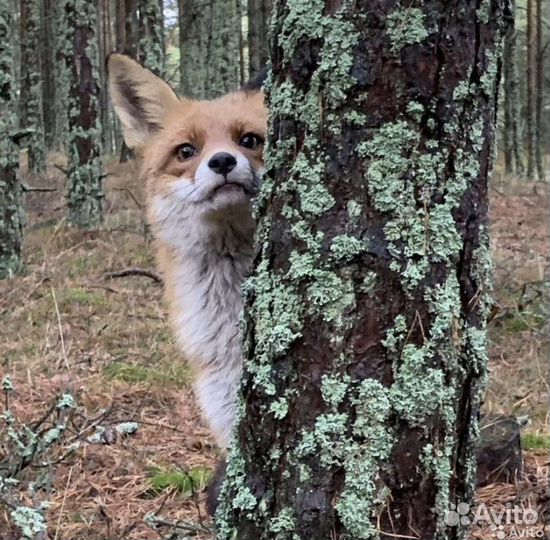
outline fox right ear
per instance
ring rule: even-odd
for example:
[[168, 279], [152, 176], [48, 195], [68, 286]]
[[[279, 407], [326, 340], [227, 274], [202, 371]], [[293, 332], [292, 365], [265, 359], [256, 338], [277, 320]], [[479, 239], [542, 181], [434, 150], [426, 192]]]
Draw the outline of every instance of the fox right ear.
[[138, 148], [145, 145], [148, 138], [159, 129], [171, 108], [181, 102], [170, 86], [151, 72], [129, 57], [119, 53], [111, 53], [107, 58], [107, 69], [110, 93], [114, 108], [121, 122], [125, 141], [129, 148]]

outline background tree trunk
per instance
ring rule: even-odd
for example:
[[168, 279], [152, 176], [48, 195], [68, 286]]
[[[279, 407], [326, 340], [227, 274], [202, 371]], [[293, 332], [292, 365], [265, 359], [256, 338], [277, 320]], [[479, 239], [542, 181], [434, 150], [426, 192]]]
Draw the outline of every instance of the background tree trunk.
[[504, 39], [503, 60], [503, 82], [504, 98], [503, 105], [504, 121], [502, 130], [503, 140], [503, 146], [504, 166], [506, 174], [511, 174], [515, 172], [514, 161], [514, 107], [513, 103], [514, 97], [514, 84], [515, 80], [513, 71], [514, 65], [513, 57], [514, 51], [515, 29], [510, 27]]
[[240, 68], [241, 18], [238, 0], [216, 0], [206, 3], [195, 0], [179, 0], [180, 58], [180, 90], [183, 95], [198, 98], [213, 98], [235, 89], [240, 85], [241, 77]]
[[101, 129], [99, 111], [98, 59], [97, 12], [97, 0], [83, 2], [79, 0], [65, 0], [65, 13], [68, 32], [68, 47], [65, 58], [71, 74], [71, 85], [69, 101], [69, 116], [68, 153], [69, 157], [68, 196], [69, 222], [79, 227], [95, 227], [101, 222], [103, 205], [102, 174], [100, 154], [101, 144]]
[[41, 0], [41, 46], [40, 51], [42, 58], [42, 91], [44, 138], [45, 145], [47, 149], [53, 149], [55, 145], [55, 133], [56, 114], [55, 103], [56, 98], [55, 63], [55, 13], [53, 0]]
[[534, 102], [535, 96], [535, 83], [534, 76], [536, 69], [536, 27], [534, 3], [535, 0], [527, 0], [527, 47], [526, 78], [527, 92], [526, 115], [526, 128], [527, 170], [527, 176], [530, 180], [534, 179], [535, 171], [535, 149], [536, 143]]
[[20, 28], [21, 60], [20, 113], [20, 128], [32, 128], [33, 132], [27, 140], [29, 170], [33, 173], [39, 173], [45, 170], [46, 164], [46, 153], [45, 149], [42, 106], [42, 78], [40, 58], [41, 44], [40, 16], [41, 10], [39, 0], [20, 0]]
[[65, 151], [68, 131], [68, 116], [70, 81], [70, 72], [67, 57], [72, 54], [73, 44], [67, 24], [67, 17], [65, 11], [65, 1], [60, 2], [54, 2], [54, 15], [55, 67], [55, 86], [56, 88], [54, 105], [56, 117], [55, 126], [55, 147]]
[[536, 60], [535, 67], [535, 131], [534, 135], [535, 141], [535, 165], [538, 181], [544, 181], [543, 151], [543, 99], [544, 95], [543, 84], [543, 41], [542, 37], [543, 33], [542, 29], [543, 25], [542, 0], [536, 0], [536, 49], [535, 56]]
[[249, 67], [249, 76], [253, 76], [261, 70], [267, 63], [269, 56], [268, 34], [272, 0], [248, 0], [248, 45]]
[[162, 77], [164, 76], [164, 55], [163, 30], [164, 19], [159, 0], [138, 0], [139, 20], [138, 60], [147, 67], [154, 73]]
[[111, 3], [107, 0], [99, 0], [98, 5], [98, 54], [99, 60], [98, 64], [100, 91], [100, 106], [102, 133], [102, 147], [103, 153], [110, 153], [115, 151], [114, 132], [114, 117], [107, 91], [107, 82], [106, 65], [104, 60], [109, 53], [113, 50], [113, 45], [111, 33]]
[[490, 305], [490, 257], [487, 233], [487, 177], [491, 165], [501, 41], [505, 31], [505, 0], [486, 3], [440, 0], [420, 8], [392, 1], [341, 3], [318, 1], [305, 4], [281, 0], [274, 7], [273, 82], [269, 92], [272, 117], [267, 155], [268, 172], [257, 203], [260, 216], [254, 274], [246, 284], [245, 363], [239, 423], [229, 457], [227, 477], [217, 518], [218, 539], [260, 540], [269, 539], [393, 538], [458, 539], [465, 532], [442, 521], [451, 503], [472, 501], [475, 478], [475, 447], [478, 436], [478, 417], [486, 375], [486, 319]]
[[22, 187], [18, 177], [19, 157], [19, 150], [13, 141], [17, 124], [16, 106], [13, 71], [14, 58], [11, 35], [13, 22], [12, 15], [12, 6], [7, 2], [1, 2], [0, 7], [0, 157], [0, 279], [10, 277], [20, 271], [22, 266], [21, 257], [23, 238], [23, 226], [24, 220]]

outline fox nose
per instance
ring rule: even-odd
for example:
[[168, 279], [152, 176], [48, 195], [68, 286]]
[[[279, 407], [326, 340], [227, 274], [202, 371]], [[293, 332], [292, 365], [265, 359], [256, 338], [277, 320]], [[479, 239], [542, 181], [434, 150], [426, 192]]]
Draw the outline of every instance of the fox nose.
[[225, 175], [229, 173], [236, 166], [237, 162], [234, 156], [226, 152], [218, 152], [212, 156], [208, 162], [208, 167], [215, 172], [219, 174]]

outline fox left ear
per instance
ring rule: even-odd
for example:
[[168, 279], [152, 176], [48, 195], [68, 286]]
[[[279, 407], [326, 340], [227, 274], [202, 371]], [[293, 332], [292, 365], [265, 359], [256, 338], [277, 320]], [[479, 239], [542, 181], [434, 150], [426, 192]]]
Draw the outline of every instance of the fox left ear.
[[111, 53], [107, 58], [107, 69], [110, 93], [114, 108], [121, 122], [125, 141], [128, 147], [135, 149], [144, 146], [152, 133], [159, 129], [171, 108], [181, 103], [179, 98], [169, 85], [151, 72], [129, 57], [119, 53]]

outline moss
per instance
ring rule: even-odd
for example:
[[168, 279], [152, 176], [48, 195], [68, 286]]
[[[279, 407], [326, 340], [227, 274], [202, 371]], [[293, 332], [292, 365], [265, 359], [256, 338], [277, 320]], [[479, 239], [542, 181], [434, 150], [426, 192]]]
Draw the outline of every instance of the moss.
[[163, 368], [162, 366], [156, 367], [148, 367], [117, 361], [106, 365], [103, 372], [110, 378], [124, 381], [130, 383], [142, 383], [146, 382], [167, 385], [172, 385], [180, 388], [189, 384], [190, 380], [190, 374], [188, 366], [183, 364], [179, 365], [170, 365]]
[[521, 441], [522, 449], [529, 450], [550, 449], [550, 437], [547, 435], [543, 435], [532, 433], [527, 433], [521, 436]]
[[391, 41], [392, 52], [399, 53], [404, 46], [421, 42], [428, 36], [428, 32], [425, 26], [425, 14], [420, 8], [400, 8], [390, 13], [387, 19], [387, 31]]
[[148, 480], [151, 492], [158, 493], [165, 491], [175, 492], [187, 496], [200, 492], [206, 487], [213, 477], [213, 470], [205, 467], [195, 467], [188, 470], [182, 470], [170, 468], [166, 469], [157, 467], [151, 467], [148, 472], [149, 476]]

